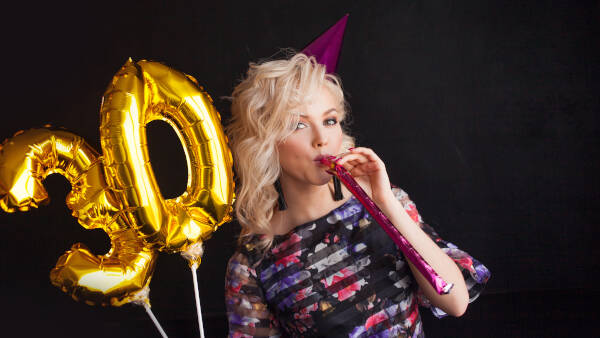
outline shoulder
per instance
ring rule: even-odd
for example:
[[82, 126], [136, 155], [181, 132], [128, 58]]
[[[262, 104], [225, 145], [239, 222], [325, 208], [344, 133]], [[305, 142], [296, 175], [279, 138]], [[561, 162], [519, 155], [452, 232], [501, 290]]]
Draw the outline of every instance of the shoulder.
[[235, 252], [233, 254], [229, 259], [228, 264], [228, 269], [235, 268], [239, 266], [252, 267], [259, 261], [262, 256], [262, 251], [259, 249], [260, 245], [261, 235], [251, 235], [246, 238], [240, 243], [238, 245]]
[[238, 279], [242, 279], [246, 280], [256, 278], [256, 270], [252, 267], [251, 258], [247, 253], [242, 250], [238, 249], [230, 258], [228, 262], [226, 273], [226, 280]]
[[249, 265], [249, 258], [246, 252], [244, 252], [240, 249], [239, 249], [229, 258], [228, 265], [238, 264]]

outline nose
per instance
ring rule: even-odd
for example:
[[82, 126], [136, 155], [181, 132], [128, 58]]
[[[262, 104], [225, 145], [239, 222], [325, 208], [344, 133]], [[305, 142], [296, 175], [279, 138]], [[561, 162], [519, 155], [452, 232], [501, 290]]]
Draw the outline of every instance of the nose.
[[324, 128], [313, 128], [314, 135], [313, 136], [313, 147], [318, 148], [325, 147], [328, 143], [328, 139], [326, 131]]

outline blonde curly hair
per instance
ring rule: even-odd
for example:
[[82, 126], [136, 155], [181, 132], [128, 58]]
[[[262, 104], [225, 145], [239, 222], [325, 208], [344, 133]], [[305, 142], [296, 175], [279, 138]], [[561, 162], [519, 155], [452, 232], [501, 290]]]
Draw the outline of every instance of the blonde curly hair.
[[[258, 63], [250, 63], [246, 76], [235, 88], [231, 97], [232, 103], [231, 107], [232, 117], [226, 129], [233, 155], [237, 175], [235, 211], [242, 230], [239, 240], [240, 244], [254, 234], [263, 234], [258, 246], [264, 250], [272, 246], [273, 236], [269, 235], [270, 223], [278, 197], [274, 184], [281, 172], [277, 145], [293, 132], [299, 116], [292, 111], [307, 102], [315, 92], [324, 87], [330, 90], [339, 103], [340, 121], [346, 118], [347, 108], [340, 80], [335, 75], [327, 74], [323, 65], [318, 64], [315, 58], [298, 53], [285, 60], [277, 60]], [[346, 149], [354, 145], [354, 140], [345, 131], [342, 148]]]

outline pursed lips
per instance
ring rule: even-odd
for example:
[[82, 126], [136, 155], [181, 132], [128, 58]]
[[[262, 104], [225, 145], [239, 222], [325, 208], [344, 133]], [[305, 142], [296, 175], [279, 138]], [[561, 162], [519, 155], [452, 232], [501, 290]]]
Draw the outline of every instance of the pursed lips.
[[328, 157], [331, 155], [325, 154], [321, 154], [323, 155], [319, 155], [314, 158], [313, 161], [320, 164], [323, 163], [323, 159]]

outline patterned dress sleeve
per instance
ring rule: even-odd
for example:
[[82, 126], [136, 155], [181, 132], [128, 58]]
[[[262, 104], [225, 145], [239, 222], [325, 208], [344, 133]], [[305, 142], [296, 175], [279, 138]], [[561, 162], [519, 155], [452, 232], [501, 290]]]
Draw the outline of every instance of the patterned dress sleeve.
[[225, 297], [226, 307], [229, 325], [229, 333], [228, 337], [240, 338], [253, 337], [280, 337], [279, 324], [265, 302], [262, 290], [257, 281], [256, 271], [250, 266], [247, 256], [240, 252], [236, 252], [229, 261], [226, 274], [225, 283]]
[[[415, 222], [419, 224], [426, 234], [431, 237], [434, 241], [458, 266], [465, 280], [469, 295], [469, 302], [473, 302], [481, 293], [490, 276], [490, 272], [484, 265], [464, 251], [463, 251], [453, 244], [444, 240], [437, 234], [433, 228], [424, 222], [417, 210], [415, 203], [409, 199], [408, 193], [399, 188], [394, 187], [393, 191], [396, 197], [401, 203], [409, 215]], [[436, 317], [440, 318], [447, 315], [444, 311], [432, 305], [422, 292], [419, 290], [417, 297], [420, 305], [430, 308], [432, 312]]]

